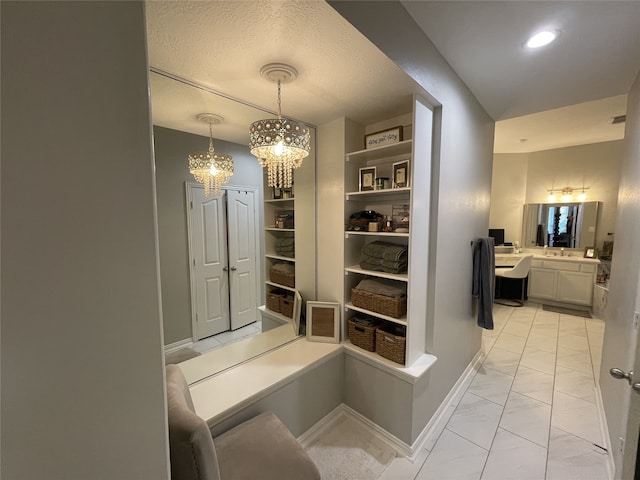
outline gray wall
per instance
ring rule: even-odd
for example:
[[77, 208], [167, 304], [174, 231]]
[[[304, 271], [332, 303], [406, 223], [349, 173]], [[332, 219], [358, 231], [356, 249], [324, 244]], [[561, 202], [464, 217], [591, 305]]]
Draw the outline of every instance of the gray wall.
[[429, 329], [427, 342], [429, 349], [438, 359], [429, 376], [429, 388], [417, 392], [413, 403], [412, 432], [399, 438], [410, 444], [415, 440], [454, 384], [480, 348], [481, 330], [476, 325], [471, 294], [471, 279], [472, 269], [470, 241], [486, 235], [488, 229], [494, 128], [494, 123], [470, 92], [399, 2], [353, 1], [329, 2], [340, 13], [422, 86], [443, 108], [435, 114], [440, 142], [435, 155], [440, 159], [433, 172], [439, 183], [433, 214], [436, 219], [434, 250], [429, 253], [433, 268], [429, 283], [435, 286], [435, 291], [429, 293], [434, 300], [427, 318]]
[[1, 280], [2, 284], [1, 393], [2, 458], [1, 475], [4, 479], [114, 480], [169, 479], [157, 248], [154, 205], [154, 187], [143, 3], [137, 2], [5, 2], [1, 2], [2, 61]]
[[[634, 311], [640, 311], [640, 252], [637, 247], [640, 233], [640, 74], [629, 92], [628, 98], [623, 157], [621, 168], [615, 241], [609, 292], [606, 310], [606, 327], [603, 346], [600, 379], [604, 410], [608, 426], [612, 452], [616, 465], [616, 478], [633, 478], [633, 470], [622, 473], [622, 462], [618, 438], [625, 437], [626, 425], [626, 413], [629, 408], [629, 396], [634, 395], [626, 382], [615, 380], [607, 373], [610, 368], [615, 367], [628, 371], [634, 368], [634, 349], [636, 358], [640, 353], [640, 346], [636, 345], [637, 341], [631, 327]], [[636, 450], [638, 436], [636, 431], [628, 434], [625, 454], [629, 457], [633, 457]], [[626, 464], [632, 468], [634, 464], [633, 458], [627, 458]]]
[[[192, 338], [190, 289], [185, 182], [195, 182], [188, 169], [187, 157], [190, 153], [208, 150], [208, 138], [162, 127], [154, 126], [154, 148], [156, 171], [158, 214], [158, 225], [162, 295], [162, 303], [165, 345]], [[263, 169], [246, 146], [214, 139], [214, 147], [216, 151], [231, 155], [234, 159], [234, 174], [230, 181], [230, 185], [252, 186], [259, 189], [258, 199], [259, 231], [263, 228], [262, 210], [263, 186]], [[261, 242], [258, 257], [260, 261], [263, 257], [263, 235], [260, 235]], [[258, 273], [260, 279], [264, 278], [262, 268]], [[259, 261], [258, 265], [262, 266], [263, 262]]]

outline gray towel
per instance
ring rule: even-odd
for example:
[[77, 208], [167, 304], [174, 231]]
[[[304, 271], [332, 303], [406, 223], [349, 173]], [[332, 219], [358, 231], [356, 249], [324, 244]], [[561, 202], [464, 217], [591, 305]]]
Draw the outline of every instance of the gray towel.
[[480, 238], [475, 241], [473, 249], [473, 276], [472, 295], [478, 298], [478, 316], [477, 320], [478, 326], [489, 330], [493, 330], [493, 305], [495, 290], [495, 271], [494, 240], [491, 236], [486, 238]]

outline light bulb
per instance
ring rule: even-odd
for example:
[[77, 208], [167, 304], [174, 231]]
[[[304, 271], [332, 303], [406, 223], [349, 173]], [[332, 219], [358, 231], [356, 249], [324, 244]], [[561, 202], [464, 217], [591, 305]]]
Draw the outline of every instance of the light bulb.
[[550, 202], [554, 202], [555, 200], [555, 195], [552, 193], [550, 193], [548, 197], [548, 201]]
[[571, 195], [569, 194], [563, 194], [562, 197], [562, 201], [567, 202], [571, 199]]
[[557, 34], [553, 32], [549, 31], [542, 31], [530, 37], [526, 44], [527, 47], [532, 48], [538, 48], [546, 45], [552, 42], [556, 38]]
[[281, 140], [275, 145], [274, 149], [274, 153], [279, 156], [281, 156], [284, 152], [284, 144], [283, 140]]
[[586, 193], [583, 191], [579, 196], [579, 200], [582, 201], [584, 201], [586, 198]]
[[217, 175], [218, 171], [218, 169], [213, 165], [211, 165], [210, 170], [211, 175]]

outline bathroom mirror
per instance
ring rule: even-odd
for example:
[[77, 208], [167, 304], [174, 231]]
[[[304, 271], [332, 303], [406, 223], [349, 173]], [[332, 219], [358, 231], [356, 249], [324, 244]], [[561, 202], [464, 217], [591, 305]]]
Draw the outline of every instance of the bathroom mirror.
[[[265, 226], [274, 221], [264, 218], [263, 200], [271, 197], [271, 189], [264, 186], [263, 169], [248, 150], [249, 125], [254, 121], [273, 114], [242, 102], [214, 93], [210, 90], [161, 71], [150, 71], [150, 86], [156, 167], [158, 234], [160, 250], [160, 271], [165, 345], [188, 344], [193, 335], [188, 226], [188, 213], [185, 184], [196, 184], [188, 169], [187, 156], [195, 151], [205, 151], [208, 145], [208, 125], [196, 119], [197, 113], [215, 113], [224, 116], [224, 122], [213, 127], [214, 150], [233, 155], [235, 173], [229, 185], [252, 188], [258, 193], [255, 208], [258, 244], [255, 253], [257, 272], [257, 306], [265, 305], [266, 276], [269, 264], [265, 265]], [[278, 332], [271, 331], [257, 334], [248, 345], [230, 344], [181, 364], [190, 383], [215, 374], [297, 338], [293, 323], [276, 328]], [[293, 177], [302, 194], [295, 196], [296, 207], [307, 213], [301, 220], [306, 244], [315, 246], [315, 156], [313, 151]], [[298, 262], [305, 267], [297, 270], [296, 286], [301, 292], [305, 301], [315, 299], [315, 253], [311, 252]], [[313, 149], [315, 144], [315, 128], [311, 128]], [[256, 309], [256, 320], [261, 320], [260, 313]]]
[[540, 247], [544, 246], [580, 249], [595, 245], [599, 210], [601, 202], [564, 203], [532, 204], [524, 204], [523, 231], [523, 247]]

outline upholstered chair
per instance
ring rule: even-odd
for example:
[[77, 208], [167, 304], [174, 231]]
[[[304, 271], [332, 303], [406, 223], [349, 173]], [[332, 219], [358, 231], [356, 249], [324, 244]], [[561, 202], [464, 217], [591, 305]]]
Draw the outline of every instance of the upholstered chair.
[[522, 257], [514, 267], [510, 268], [496, 268], [495, 272], [497, 287], [496, 291], [500, 293], [502, 280], [504, 278], [517, 279], [521, 279], [521, 296], [520, 300], [514, 299], [515, 304], [505, 303], [503, 300], [495, 302], [510, 306], [522, 307], [524, 305], [525, 295], [525, 280], [529, 273], [533, 257], [533, 255], [528, 255]]

